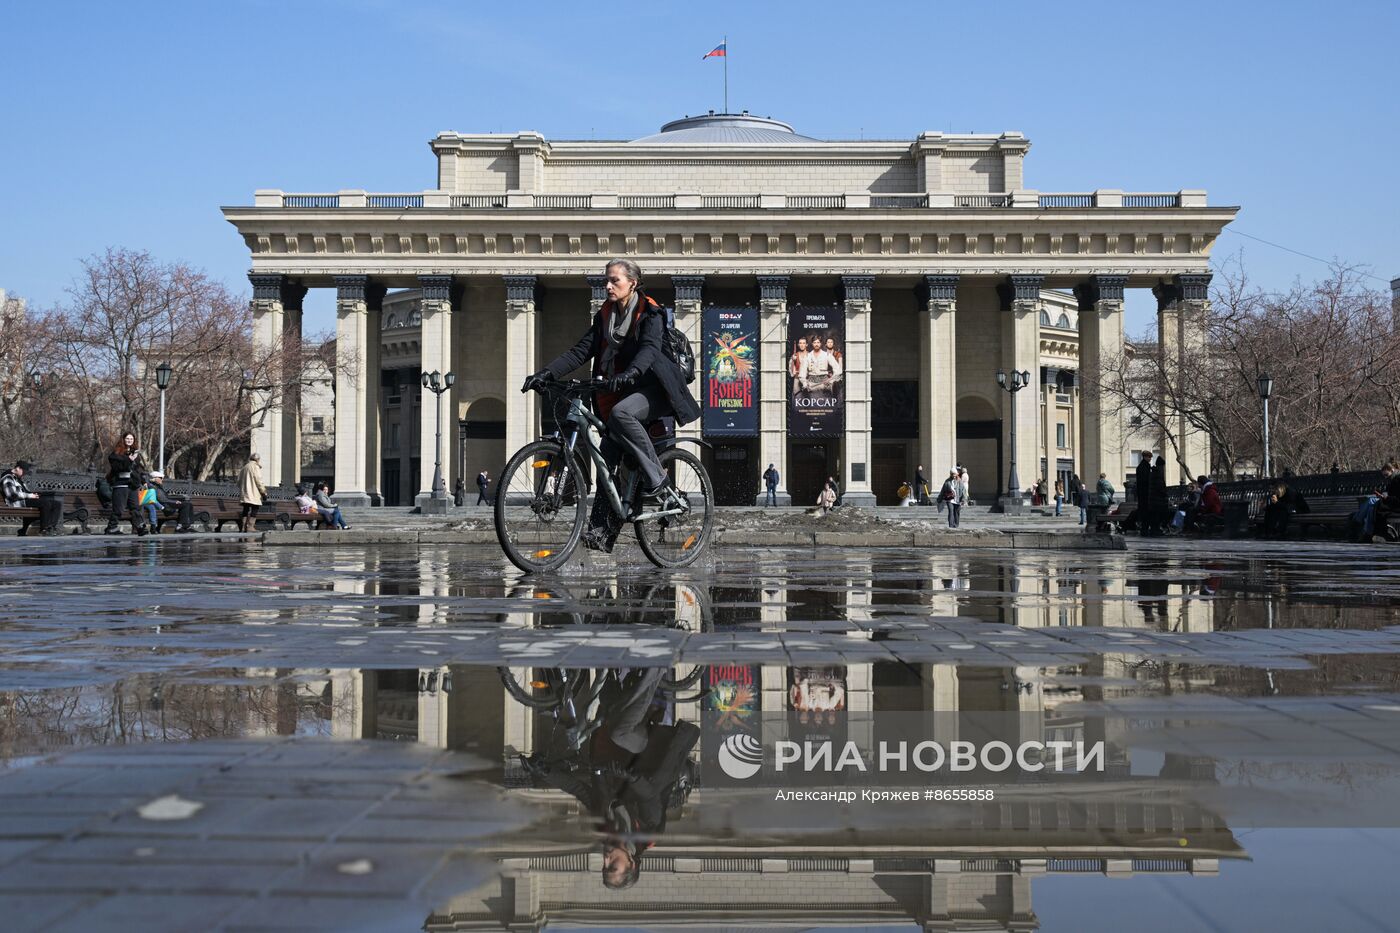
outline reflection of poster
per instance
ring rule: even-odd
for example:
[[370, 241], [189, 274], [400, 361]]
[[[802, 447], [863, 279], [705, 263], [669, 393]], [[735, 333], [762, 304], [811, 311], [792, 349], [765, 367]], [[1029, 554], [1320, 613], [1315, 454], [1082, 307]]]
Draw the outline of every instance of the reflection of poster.
[[705, 393], [702, 420], [703, 434], [719, 436], [756, 436], [758, 432], [758, 404], [759, 344], [757, 311], [753, 308], [711, 308], [704, 310], [701, 361], [703, 368]]
[[724, 664], [708, 666], [704, 675], [705, 696], [703, 710], [712, 714], [709, 718], [713, 728], [724, 734], [740, 731], [755, 732], [759, 730], [758, 713], [761, 703], [760, 670], [757, 665]]
[[790, 309], [788, 325], [788, 346], [789, 432], [795, 438], [841, 437], [844, 433], [845, 370], [844, 315], [841, 308], [796, 306]]
[[788, 674], [789, 713], [794, 737], [800, 740], [845, 742], [847, 698], [846, 668], [842, 666], [804, 666], [790, 668]]

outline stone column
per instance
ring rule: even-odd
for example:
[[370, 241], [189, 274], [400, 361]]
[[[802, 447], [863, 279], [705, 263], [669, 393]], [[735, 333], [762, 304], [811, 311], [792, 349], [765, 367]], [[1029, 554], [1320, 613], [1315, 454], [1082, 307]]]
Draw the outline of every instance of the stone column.
[[337, 293], [337, 356], [335, 402], [335, 496], [341, 506], [361, 507], [369, 505], [378, 493], [379, 423], [379, 312], [384, 288], [372, 284], [364, 274], [334, 277]]
[[252, 304], [254, 347], [259, 358], [272, 353], [268, 369], [254, 374], [254, 382], [268, 387], [256, 390], [253, 399], [253, 411], [262, 413], [252, 432], [251, 449], [261, 455], [265, 483], [270, 487], [298, 481], [300, 476], [300, 412], [299, 373], [292, 371], [301, 357], [295, 350], [301, 336], [302, 302], [307, 288], [289, 283], [283, 275], [249, 274], [253, 290]]
[[1124, 333], [1124, 288], [1127, 277], [1118, 275], [1093, 276], [1073, 289], [1078, 301], [1080, 386], [1079, 393], [1080, 457], [1076, 463], [1077, 472], [1084, 483], [1092, 490], [1100, 472], [1105, 472], [1116, 488], [1123, 488], [1123, 449], [1124, 443], [1121, 409], [1111, 398], [1106, 399], [1100, 387], [1106, 361], [1117, 365], [1122, 360]]
[[[787, 331], [788, 319], [787, 298], [788, 276], [758, 276], [760, 298], [760, 336], [759, 477], [772, 462], [779, 472], [780, 482], [776, 494], [778, 505], [785, 506], [793, 504], [785, 486], [789, 478], [787, 461], [788, 441], [787, 419], [788, 413], [788, 348]], [[761, 477], [753, 504], [763, 506], [767, 500]]]
[[[1153, 292], [1158, 298], [1159, 350], [1163, 355], [1163, 369], [1167, 377], [1167, 391], [1174, 394], [1179, 376], [1204, 356], [1206, 341], [1206, 317], [1209, 309], [1208, 290], [1211, 274], [1179, 274], [1169, 280], [1160, 280]], [[1167, 485], [1174, 485], [1208, 472], [1210, 467], [1210, 448], [1208, 435], [1190, 425], [1189, 418], [1177, 413], [1179, 406], [1170, 404], [1168, 397], [1159, 401], [1167, 415], [1168, 426], [1159, 449], [1168, 460]], [[1186, 466], [1175, 463], [1175, 453]]]
[[930, 275], [924, 277], [918, 289], [921, 307], [920, 336], [920, 441], [916, 462], [926, 463], [933, 494], [937, 493], [950, 468], [958, 462], [956, 447], [956, 293], [958, 275]]
[[[439, 371], [443, 376], [455, 369], [455, 351], [453, 343], [454, 312], [460, 307], [462, 290], [449, 275], [419, 275], [419, 284], [422, 294], [420, 307], [421, 319], [421, 372]], [[415, 502], [421, 508], [426, 500], [432, 498], [432, 484], [438, 453], [434, 448], [439, 428], [442, 435], [442, 468], [447, 491], [450, 498], [457, 471], [457, 458], [452, 454], [456, 440], [457, 389], [453, 388], [443, 394], [441, 405], [441, 421], [438, 420], [438, 401], [431, 391], [423, 389], [420, 410], [419, 450], [420, 472]]]
[[[675, 326], [685, 335], [697, 357], [696, 365], [697, 373], [696, 383], [692, 384], [692, 391], [703, 404], [705, 376], [703, 371], [702, 324], [702, 296], [704, 277], [698, 275], [672, 276], [672, 281], [675, 291]], [[678, 427], [677, 436], [700, 437], [702, 432], [702, 422], [700, 418], [687, 425]]]
[[536, 310], [538, 293], [537, 277], [533, 275], [506, 275], [505, 280], [507, 296], [506, 360], [505, 391], [507, 412], [506, 425], [506, 456], [510, 458], [520, 447], [539, 438], [539, 400], [535, 393], [522, 393], [518, 390], [527, 377], [538, 369], [537, 334], [538, 323]]
[[[1029, 372], [1033, 387], [1038, 381], [1039, 363], [1039, 320], [1041, 309], [1040, 291], [1043, 281], [1041, 275], [1010, 275], [998, 287], [1001, 304], [1002, 368], [1009, 374], [1013, 371]], [[1035, 395], [1023, 388], [1017, 395], [1015, 406], [1016, 411], [1015, 450], [1011, 443], [1010, 393], [1001, 392], [1004, 417], [1003, 439], [1007, 455], [1003, 470], [1008, 471], [1011, 459], [1016, 461], [1020, 488], [1027, 488], [1038, 474], [1038, 458], [1035, 453], [1039, 445], [1038, 426], [1040, 412]], [[999, 479], [1000, 494], [1004, 496], [1008, 478], [1005, 472]]]
[[1041, 384], [1041, 393], [1043, 400], [1042, 426], [1045, 469], [1042, 475], [1046, 482], [1046, 494], [1050, 502], [1053, 502], [1053, 488], [1056, 475], [1057, 446], [1056, 441], [1057, 407], [1056, 403], [1058, 368], [1045, 367], [1038, 380]]
[[590, 289], [589, 318], [590, 325], [607, 299], [606, 284], [606, 275], [588, 275], [586, 278]]
[[871, 383], [871, 320], [874, 277], [867, 275], [846, 275], [841, 281], [846, 327], [844, 371], [846, 417], [842, 488], [843, 502], [850, 505], [875, 506], [876, 498], [870, 487], [873, 464], [871, 437], [872, 388]]

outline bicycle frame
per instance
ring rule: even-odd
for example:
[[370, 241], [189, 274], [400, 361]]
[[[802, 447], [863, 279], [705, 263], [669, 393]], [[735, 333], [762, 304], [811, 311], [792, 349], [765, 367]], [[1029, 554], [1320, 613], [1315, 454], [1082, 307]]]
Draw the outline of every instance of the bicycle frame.
[[[655, 518], [682, 515], [684, 510], [674, 509], [646, 512], [630, 518], [624, 505], [624, 495], [620, 494], [613, 480], [610, 469], [602, 453], [593, 442], [587, 427], [592, 426], [604, 437], [608, 432], [606, 426], [584, 403], [581, 396], [569, 395], [570, 408], [565, 420], [573, 428], [566, 438], [560, 438], [571, 454], [576, 454], [581, 446], [593, 465], [598, 479], [597, 487], [600, 492], [605, 491], [612, 511], [625, 521], [647, 521]], [[640, 471], [630, 471], [625, 492], [625, 501], [630, 503], [635, 495]], [[559, 488], [564, 488], [568, 478], [568, 466], [567, 461], [560, 477]]]

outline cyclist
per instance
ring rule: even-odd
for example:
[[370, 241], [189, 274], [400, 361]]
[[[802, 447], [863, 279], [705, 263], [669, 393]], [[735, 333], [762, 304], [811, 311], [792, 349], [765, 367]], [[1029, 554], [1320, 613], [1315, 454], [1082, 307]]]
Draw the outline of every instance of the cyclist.
[[[650, 422], [672, 415], [680, 426], [699, 418], [700, 408], [686, 386], [683, 371], [661, 350], [665, 324], [663, 310], [644, 293], [639, 265], [627, 259], [613, 259], [605, 266], [607, 298], [587, 331], [574, 346], [524, 381], [522, 392], [542, 387], [547, 382], [564, 376], [591, 359], [593, 377], [608, 380], [607, 391], [594, 395], [595, 408], [610, 430], [601, 450], [611, 469], [615, 468], [625, 448], [634, 455], [644, 476], [645, 510], [666, 508], [668, 482], [646, 427]], [[611, 513], [604, 497], [597, 496], [583, 544], [590, 549], [611, 551], [618, 530], [608, 520]]]

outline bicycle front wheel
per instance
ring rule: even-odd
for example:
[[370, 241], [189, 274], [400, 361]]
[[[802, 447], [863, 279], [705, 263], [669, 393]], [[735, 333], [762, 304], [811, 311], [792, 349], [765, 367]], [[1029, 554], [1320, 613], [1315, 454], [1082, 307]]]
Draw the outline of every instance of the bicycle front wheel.
[[537, 441], [521, 448], [509, 461], [498, 482], [494, 506], [494, 522], [498, 540], [507, 557], [515, 566], [528, 573], [549, 571], [562, 566], [578, 544], [584, 523], [587, 488], [574, 458], [562, 444], [554, 441]]
[[688, 566], [698, 558], [708, 544], [713, 528], [714, 494], [710, 479], [699, 459], [691, 452], [673, 447], [660, 453], [659, 458], [662, 467], [670, 479], [677, 497], [686, 507], [684, 514], [633, 523], [639, 544], [646, 556], [659, 567], [674, 568]]

